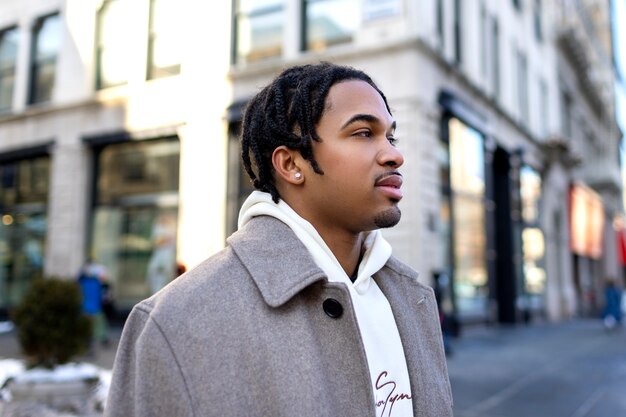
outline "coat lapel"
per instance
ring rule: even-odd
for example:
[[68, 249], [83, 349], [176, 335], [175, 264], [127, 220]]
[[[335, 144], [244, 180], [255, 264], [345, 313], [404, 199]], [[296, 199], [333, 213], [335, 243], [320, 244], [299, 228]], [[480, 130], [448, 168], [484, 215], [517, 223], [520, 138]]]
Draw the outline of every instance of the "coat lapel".
[[277, 307], [285, 303], [302, 290], [315, 282], [326, 279], [324, 272], [316, 265], [306, 248], [286, 224], [275, 218], [268, 216], [259, 216], [254, 218], [243, 227], [241, 231], [234, 234], [228, 239], [228, 243], [233, 249], [252, 277], [267, 304], [273, 307]]

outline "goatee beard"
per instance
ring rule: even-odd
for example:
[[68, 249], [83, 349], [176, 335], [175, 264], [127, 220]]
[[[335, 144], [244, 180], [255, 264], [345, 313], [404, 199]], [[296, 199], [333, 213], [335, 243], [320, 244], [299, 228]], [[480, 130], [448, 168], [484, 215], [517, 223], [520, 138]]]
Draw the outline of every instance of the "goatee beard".
[[400, 221], [401, 217], [401, 213], [400, 209], [396, 206], [394, 206], [378, 214], [374, 219], [374, 224], [379, 228], [389, 228], [394, 226]]

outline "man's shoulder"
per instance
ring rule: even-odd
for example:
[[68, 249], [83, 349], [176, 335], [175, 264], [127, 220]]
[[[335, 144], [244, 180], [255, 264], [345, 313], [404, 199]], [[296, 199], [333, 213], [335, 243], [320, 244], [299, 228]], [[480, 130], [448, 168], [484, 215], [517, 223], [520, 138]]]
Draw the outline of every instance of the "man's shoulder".
[[408, 280], [410, 282], [418, 286], [423, 288], [430, 289], [431, 287], [419, 281], [419, 272], [414, 269], [410, 266], [404, 262], [392, 255], [384, 266], [383, 270], [386, 270], [392, 274], [402, 279]]
[[211, 256], [173, 281], [160, 291], [139, 303], [136, 307], [160, 322], [174, 320], [203, 313], [213, 305], [220, 304], [226, 304], [230, 298], [228, 294], [238, 291], [243, 297], [243, 290], [248, 286], [245, 282], [250, 280], [243, 266], [229, 246]]
[[416, 280], [418, 279], [419, 273], [414, 269], [404, 262], [392, 255], [385, 264], [385, 268], [387, 268], [394, 272], [395, 274], [407, 277]]

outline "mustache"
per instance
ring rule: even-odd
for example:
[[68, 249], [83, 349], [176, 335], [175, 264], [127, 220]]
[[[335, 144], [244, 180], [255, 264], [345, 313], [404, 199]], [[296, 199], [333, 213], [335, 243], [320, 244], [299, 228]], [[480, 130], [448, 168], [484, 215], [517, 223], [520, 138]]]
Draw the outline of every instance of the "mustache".
[[396, 175], [401, 176], [399, 177], [403, 178], [402, 174], [398, 171], [397, 170], [393, 170], [393, 171], [384, 172], [376, 177], [374, 182], [377, 183], [382, 180], [391, 176]]

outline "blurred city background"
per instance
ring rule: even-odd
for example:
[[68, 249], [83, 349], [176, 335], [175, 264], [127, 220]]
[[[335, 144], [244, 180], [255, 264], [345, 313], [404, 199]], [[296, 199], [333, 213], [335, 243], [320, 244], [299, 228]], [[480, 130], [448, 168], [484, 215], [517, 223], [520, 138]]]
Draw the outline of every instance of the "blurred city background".
[[405, 156], [403, 216], [399, 226], [384, 231], [397, 256], [420, 272], [421, 280], [437, 289], [449, 333], [458, 336], [474, 325], [564, 323], [572, 319], [598, 319], [605, 305], [604, 287], [611, 280], [622, 290], [626, 282], [626, 215], [624, 209], [624, 134], [626, 125], [626, 0], [243, 0], [221, 1], [156, 0], [0, 0], [0, 321], [7, 319], [35, 277], [74, 278], [90, 256], [108, 269], [114, 317], [122, 322], [132, 306], [220, 249], [236, 227], [237, 211], [251, 188], [240, 163], [237, 142], [245, 102], [286, 66], [326, 60], [366, 70], [385, 92], [398, 124], [399, 147]]

